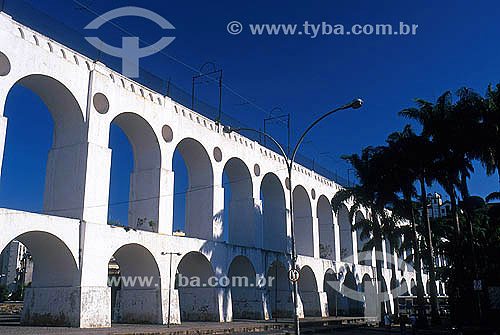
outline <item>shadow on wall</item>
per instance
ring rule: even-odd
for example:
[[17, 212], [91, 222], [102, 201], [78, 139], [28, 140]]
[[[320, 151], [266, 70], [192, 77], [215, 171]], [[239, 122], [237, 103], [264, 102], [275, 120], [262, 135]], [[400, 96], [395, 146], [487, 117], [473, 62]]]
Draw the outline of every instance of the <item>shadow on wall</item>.
[[363, 300], [361, 296], [361, 290], [356, 283], [356, 280], [352, 270], [349, 267], [343, 270], [346, 271], [344, 276], [341, 270], [340, 278], [341, 280], [343, 275], [344, 277], [343, 283], [341, 289], [342, 298], [342, 302], [339, 309], [339, 315], [344, 316], [363, 316]]
[[325, 274], [324, 278], [323, 291], [327, 293], [328, 308], [328, 312], [329, 316], [339, 316], [339, 306], [341, 302], [341, 295], [339, 294], [340, 290], [340, 283], [337, 274], [330, 268]]
[[300, 278], [298, 282], [298, 286], [299, 290], [300, 298], [302, 302], [304, 314], [305, 317], [317, 317], [322, 315], [321, 310], [320, 296], [319, 295], [316, 278], [312, 270], [309, 266], [303, 266], [300, 272]]
[[163, 307], [161, 301], [160, 293], [162, 289], [161, 284], [160, 273], [157, 262], [149, 250], [142, 245], [131, 243], [123, 246], [116, 250], [108, 265], [108, 286], [111, 286], [111, 318], [112, 322], [126, 323], [133, 323], [162, 324]]
[[220, 226], [221, 230], [213, 237], [217, 239], [221, 236], [228, 236], [228, 239], [224, 240], [224, 242], [237, 246], [252, 247], [257, 247], [258, 244], [256, 240], [258, 236], [262, 236], [262, 249], [278, 252], [291, 252], [291, 241], [290, 237], [286, 236], [286, 221], [287, 210], [282, 211], [283, 215], [283, 223], [285, 227], [279, 234], [270, 234], [269, 229], [265, 226], [270, 222], [267, 222], [265, 210], [261, 211], [260, 207], [254, 204], [253, 209], [253, 221], [258, 228], [262, 222], [262, 231], [245, 231], [248, 236], [245, 243], [238, 243], [238, 241], [230, 241], [231, 229], [242, 229], [236, 225], [232, 226], [227, 221], [228, 216], [225, 213], [225, 209], [222, 209], [213, 216], [213, 221], [215, 226]]
[[192, 321], [220, 321], [219, 312], [219, 306], [216, 286], [212, 287], [209, 279], [215, 277], [215, 273], [211, 263], [201, 252], [190, 252], [184, 256], [178, 265], [174, 287], [178, 290], [181, 322]]
[[[216, 263], [212, 265], [216, 277], [227, 276], [231, 281], [230, 285], [223, 287], [219, 285], [214, 289], [217, 297], [217, 303], [221, 305], [219, 309], [219, 317], [226, 321], [239, 318], [252, 319], [264, 319], [266, 312], [263, 305], [267, 305], [267, 315], [272, 318], [279, 317], [293, 317], [293, 306], [291, 285], [289, 285], [288, 276], [289, 264], [284, 265], [280, 262], [280, 266], [275, 269], [270, 266], [266, 269], [267, 273], [256, 273], [251, 262], [245, 255], [244, 259], [249, 260], [234, 263], [239, 257], [233, 259], [227, 274], [226, 269]], [[254, 287], [234, 287], [232, 277], [249, 277], [249, 284], [253, 281], [256, 275], [265, 275], [266, 281], [271, 277], [276, 278], [273, 273], [279, 278], [273, 280], [271, 286], [267, 286], [261, 290]], [[208, 256], [213, 260], [227, 260], [227, 248], [217, 248], [217, 244], [222, 242], [206, 241], [200, 249], [200, 253]], [[270, 249], [266, 254], [273, 255], [272, 258], [289, 260], [290, 256], [288, 250], [275, 251]], [[182, 298], [183, 292], [179, 291], [181, 303], [181, 314], [186, 316], [183, 310], [193, 310], [192, 304]], [[254, 219], [258, 222], [264, 219], [259, 206], [254, 206]], [[291, 246], [291, 239], [285, 235], [281, 243], [274, 237], [276, 245]], [[220, 210], [213, 218], [215, 222], [224, 222], [224, 211]], [[223, 228], [227, 229], [228, 225], [224, 223]], [[234, 249], [239, 247], [235, 244]]]
[[267, 270], [267, 277], [271, 277], [275, 278], [273, 286], [268, 288], [269, 305], [271, 313], [271, 317], [275, 319], [284, 318], [292, 318], [294, 314], [294, 306], [292, 297], [293, 295], [292, 286], [288, 278], [288, 263], [286, 267], [276, 256], [277, 260], [273, 261]]

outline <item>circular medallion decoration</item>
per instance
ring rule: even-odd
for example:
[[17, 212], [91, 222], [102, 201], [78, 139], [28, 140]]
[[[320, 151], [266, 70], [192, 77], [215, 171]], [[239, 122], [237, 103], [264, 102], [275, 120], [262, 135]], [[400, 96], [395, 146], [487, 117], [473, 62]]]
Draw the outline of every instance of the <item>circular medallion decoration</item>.
[[101, 114], [105, 114], [108, 112], [109, 108], [109, 102], [107, 98], [104, 94], [100, 93], [96, 93], [93, 98], [93, 104], [96, 110]]
[[218, 162], [220, 162], [222, 159], [222, 152], [220, 148], [219, 147], [215, 147], [213, 151], [213, 155], [215, 160]]

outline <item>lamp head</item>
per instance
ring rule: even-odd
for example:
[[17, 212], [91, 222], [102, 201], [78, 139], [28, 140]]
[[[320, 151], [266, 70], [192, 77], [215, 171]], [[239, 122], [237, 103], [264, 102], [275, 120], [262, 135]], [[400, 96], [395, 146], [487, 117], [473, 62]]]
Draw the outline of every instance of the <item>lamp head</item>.
[[223, 133], [227, 133], [228, 134], [234, 131], [233, 130], [230, 126], [224, 126], [223, 129]]
[[359, 98], [354, 100], [347, 106], [354, 109], [359, 109], [363, 104], [363, 100]]

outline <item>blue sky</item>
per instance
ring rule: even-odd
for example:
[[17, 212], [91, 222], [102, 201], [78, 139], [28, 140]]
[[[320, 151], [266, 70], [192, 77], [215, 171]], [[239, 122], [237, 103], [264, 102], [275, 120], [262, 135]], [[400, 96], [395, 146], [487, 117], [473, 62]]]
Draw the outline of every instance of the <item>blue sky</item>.
[[[177, 28], [166, 34], [177, 37], [162, 53], [141, 59], [140, 66], [164, 79], [171, 78], [174, 83], [189, 91], [193, 71], [209, 60], [224, 70], [224, 83], [232, 90], [249, 100], [250, 104], [228, 89], [223, 90], [223, 112], [254, 127], [260, 127], [272, 108], [279, 107], [292, 118], [292, 142], [315, 117], [354, 98], [362, 97], [366, 103], [361, 110], [342, 112], [327, 119], [310, 134], [301, 152], [345, 175], [347, 166], [339, 160], [340, 155], [358, 152], [365, 146], [382, 144], [389, 133], [403, 128], [407, 121], [397, 116], [397, 112], [412, 105], [413, 98], [435, 99], [446, 90], [454, 91], [463, 86], [471, 87], [483, 94], [488, 84], [500, 81], [500, 62], [498, 46], [500, 5], [497, 1], [422, 1], [418, 2], [386, 1], [258, 1], [246, 2], [224, 1], [119, 1], [119, 6], [139, 6], [157, 12]], [[5, 113], [10, 119], [0, 189], [0, 206], [40, 211], [43, 194], [44, 164], [51, 139], [51, 120], [48, 112], [37, 98], [22, 88], [15, 88], [9, 97]], [[23, 1], [6, 0], [6, 6], [17, 20], [54, 35], [54, 39], [71, 44], [74, 48], [96, 54], [95, 50], [75, 34], [67, 32], [52, 19], [61, 21], [79, 34], [88, 34], [81, 29], [96, 16], [69, 0]], [[416, 36], [295, 36], [252, 36], [248, 25], [259, 23], [302, 25], [306, 21], [316, 24], [323, 22], [348, 26], [355, 24], [391, 24], [398, 26], [400, 22], [419, 25]], [[112, 175], [115, 181], [110, 194], [112, 202], [128, 200], [128, 175], [132, 165], [130, 149], [121, 130], [112, 128], [110, 146], [114, 149]], [[166, 33], [154, 24], [143, 19], [127, 17], [113, 21], [144, 40], [153, 43]], [[487, 177], [481, 167], [476, 164], [476, 172], [470, 183], [471, 193], [483, 196], [499, 188], [497, 176]], [[123, 34], [108, 23], [97, 32], [91, 32], [110, 44], [120, 46]], [[218, 98], [216, 85], [208, 83], [199, 87], [199, 97], [215, 105]], [[118, 2], [80, 0], [96, 12], [102, 13], [118, 7]], [[240, 21], [244, 27], [241, 34], [232, 36], [225, 28], [233, 20]], [[269, 130], [283, 142], [286, 132], [282, 126], [272, 125]], [[121, 222], [126, 221], [126, 205], [114, 214]], [[44, 16], [34, 14], [24, 4], [30, 5], [48, 14]], [[184, 169], [178, 158], [175, 164], [177, 169]], [[106, 59], [119, 65], [118, 59]], [[180, 190], [186, 185], [175, 185]]]

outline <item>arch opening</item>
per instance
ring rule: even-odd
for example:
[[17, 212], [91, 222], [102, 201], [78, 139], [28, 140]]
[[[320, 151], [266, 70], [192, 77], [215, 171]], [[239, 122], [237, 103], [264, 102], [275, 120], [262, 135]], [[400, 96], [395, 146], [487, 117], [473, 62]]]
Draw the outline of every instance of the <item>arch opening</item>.
[[227, 183], [223, 181], [225, 205], [227, 209], [227, 214], [224, 218], [228, 221], [224, 226], [228, 228], [228, 237], [229, 243], [238, 245], [249, 246], [255, 246], [255, 211], [253, 193], [253, 188], [251, 175], [245, 163], [240, 158], [232, 158], [227, 161], [224, 168], [223, 173], [227, 179]]
[[371, 277], [367, 274], [364, 274], [362, 282], [362, 286], [364, 301], [364, 313], [365, 317], [377, 317], [377, 295], [375, 287]]
[[255, 270], [252, 264], [248, 258], [243, 256], [236, 256], [233, 260], [229, 268], [228, 276], [230, 280], [231, 290], [232, 312], [233, 319], [263, 319], [264, 315], [262, 298], [257, 289], [258, 282]]
[[118, 249], [108, 263], [108, 284], [111, 288], [111, 320], [115, 323], [137, 323], [162, 324], [162, 305], [160, 296], [161, 288], [161, 281], [159, 269], [156, 260], [149, 250], [142, 246], [136, 243], [124, 245]]
[[354, 274], [350, 271], [348, 271], [345, 276], [342, 286], [343, 302], [342, 306], [341, 315], [346, 316], [359, 316], [363, 315], [363, 308], [362, 299], [360, 295]]
[[340, 290], [340, 283], [337, 275], [331, 268], [325, 273], [324, 280], [324, 284], [323, 291], [327, 293], [328, 308], [328, 312], [329, 316], [339, 316], [339, 312], [340, 296], [339, 294]]
[[412, 278], [410, 282], [410, 291], [412, 296], [416, 296], [417, 294], [417, 289], [415, 280]]
[[180, 312], [182, 322], [189, 321], [220, 321], [217, 295], [216, 288], [210, 285], [209, 279], [215, 275], [211, 264], [205, 256], [198, 252], [191, 252], [184, 256], [178, 266], [175, 287], [178, 291]]
[[215, 219], [213, 211], [213, 173], [211, 161], [209, 156], [202, 144], [191, 138], [185, 138], [177, 144], [174, 154], [173, 160], [174, 180], [174, 226], [176, 230], [183, 230], [187, 236], [200, 238], [209, 240], [213, 240], [213, 220]]
[[272, 173], [267, 173], [263, 178], [261, 184], [261, 192], [263, 223], [263, 230], [264, 234], [263, 245], [264, 249], [278, 251], [287, 251], [287, 234], [286, 213], [285, 196], [283, 187], [278, 177]]
[[349, 219], [349, 212], [346, 206], [342, 205], [338, 211], [338, 222], [340, 234], [340, 257], [341, 261], [345, 261], [348, 262], [353, 263], [353, 238], [352, 225]]
[[[365, 246], [369, 240], [369, 236], [364, 236], [363, 230], [359, 228], [356, 232], [357, 238], [358, 259], [358, 263], [362, 265], [372, 266], [372, 250], [365, 250]], [[364, 219], [364, 215], [359, 211], [355, 214], [355, 222], [357, 223]]]
[[0, 201], [3, 207], [80, 219], [82, 210], [83, 192], [76, 192], [84, 182], [85, 174], [80, 157], [75, 153], [81, 151], [85, 141], [84, 118], [79, 104], [72, 92], [60, 81], [44, 75], [36, 74], [21, 78], [9, 90], [3, 112], [8, 119], [8, 123], [2, 169], [2, 179], [0, 191]]
[[[161, 155], [158, 140], [154, 131], [147, 121], [135, 113], [125, 112], [115, 117], [111, 124], [110, 131], [110, 147], [112, 151], [110, 190], [110, 205], [108, 209], [108, 221], [113, 222], [117, 219], [126, 220], [128, 226], [138, 229], [157, 232], [159, 223], [160, 182], [161, 164]], [[130, 170], [130, 150], [133, 155], [133, 171]], [[119, 129], [124, 133], [119, 133]], [[127, 159], [129, 164], [127, 169]]]
[[300, 271], [300, 278], [298, 282], [299, 293], [302, 304], [305, 317], [316, 316], [322, 316], [320, 300], [316, 278], [312, 269], [308, 266], [304, 266]]
[[293, 194], [293, 204], [294, 210], [293, 210], [295, 230], [297, 255], [314, 256], [313, 229], [313, 224], [311, 204], [307, 192], [303, 186], [299, 185], [295, 187]]
[[21, 315], [21, 325], [58, 326], [66, 326], [75, 327], [79, 326], [80, 318], [79, 309], [75, 308], [72, 302], [79, 293], [79, 272], [74, 256], [68, 247], [61, 239], [50, 233], [39, 231], [29, 231], [18, 236], [4, 247], [0, 255], [0, 268], [5, 276], [0, 277], [0, 284], [7, 285], [11, 300], [23, 301], [23, 309]]
[[317, 207], [317, 215], [319, 228], [320, 240], [320, 257], [332, 260], [335, 260], [335, 236], [333, 220], [333, 214], [329, 200], [323, 195], [321, 195], [318, 200]]
[[288, 279], [288, 272], [286, 267], [279, 261], [274, 261], [269, 268], [267, 272], [267, 278], [272, 277], [274, 278], [272, 286], [268, 286], [268, 291], [270, 298], [271, 296], [270, 306], [272, 317], [276, 319], [281, 318], [291, 318], [294, 314], [294, 305], [292, 299], [292, 287], [290, 282]]
[[399, 292], [399, 296], [409, 296], [410, 294], [406, 280], [403, 278], [401, 282]]

